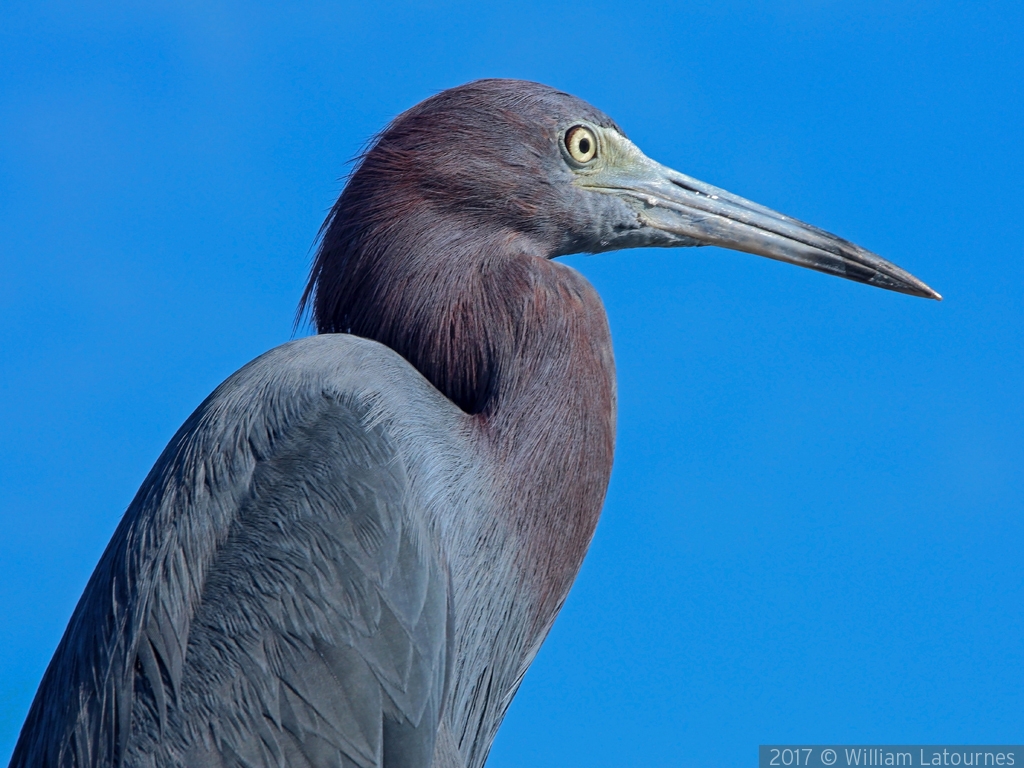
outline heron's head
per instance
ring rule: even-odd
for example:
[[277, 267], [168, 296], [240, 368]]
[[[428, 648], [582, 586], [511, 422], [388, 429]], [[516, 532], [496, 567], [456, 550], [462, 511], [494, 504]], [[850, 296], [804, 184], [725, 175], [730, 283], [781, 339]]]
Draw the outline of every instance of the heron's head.
[[[547, 257], [646, 246], [661, 247], [715, 245], [780, 260], [891, 290], [937, 299], [940, 295], [904, 270], [845, 240], [663, 166], [644, 155], [609, 117], [576, 97], [539, 84], [512, 80], [481, 80], [437, 94], [397, 117], [367, 152], [338, 203], [330, 225], [344, 230], [353, 222], [365, 224], [384, 222], [392, 230], [404, 229], [424, 245], [440, 238], [435, 248], [443, 251], [447, 239], [462, 237], [514, 243], [517, 250]], [[359, 237], [359, 231], [345, 231], [345, 238]]]

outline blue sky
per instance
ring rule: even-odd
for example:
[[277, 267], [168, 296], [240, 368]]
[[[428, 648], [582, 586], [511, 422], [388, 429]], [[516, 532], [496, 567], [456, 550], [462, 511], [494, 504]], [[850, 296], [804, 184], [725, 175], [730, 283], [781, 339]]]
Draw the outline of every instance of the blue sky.
[[492, 752], [491, 768], [751, 765], [759, 743], [1013, 743], [1024, 733], [1024, 397], [1024, 13], [1019, 3], [790, 2], [425, 4], [59, 3], [11, 1], [0, 9], [0, 572], [0, 763], [8, 756], [36, 686], [102, 548], [165, 441], [212, 388], [249, 359], [287, 340], [317, 230], [361, 144], [395, 114], [438, 90], [482, 76], [536, 79], [573, 92], [611, 114], [649, 155], [686, 173], [848, 237], [910, 270], [947, 297], [930, 303], [721, 249], [634, 251], [567, 259], [596, 285], [609, 311], [619, 369], [620, 439], [605, 513], [577, 584], [514, 704]]

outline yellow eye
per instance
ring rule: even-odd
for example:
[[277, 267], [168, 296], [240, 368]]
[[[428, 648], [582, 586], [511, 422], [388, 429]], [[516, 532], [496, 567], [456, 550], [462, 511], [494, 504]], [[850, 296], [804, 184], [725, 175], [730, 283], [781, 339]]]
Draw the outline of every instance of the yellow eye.
[[584, 126], [579, 125], [570, 129], [565, 135], [565, 145], [571, 157], [578, 163], [587, 163], [595, 158], [597, 151], [597, 142], [593, 132]]

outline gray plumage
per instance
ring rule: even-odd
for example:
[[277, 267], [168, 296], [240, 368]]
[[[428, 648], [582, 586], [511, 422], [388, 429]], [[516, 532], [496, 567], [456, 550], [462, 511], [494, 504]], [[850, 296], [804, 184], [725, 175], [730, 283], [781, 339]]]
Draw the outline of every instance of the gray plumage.
[[327, 222], [306, 296], [321, 335], [283, 345], [245, 366], [217, 389], [180, 429], [148, 475], [95, 570], [40, 686], [13, 756], [11, 768], [93, 766], [248, 768], [481, 768], [509, 704], [568, 592], [594, 532], [610, 473], [615, 424], [615, 387], [610, 335], [600, 299], [580, 274], [551, 260], [560, 254], [641, 246], [725, 245], [914, 295], [937, 297], [924, 283], [855, 245], [665, 168], [642, 156], [608, 117], [572, 96], [530, 82], [482, 81], [441, 93], [400, 116], [381, 134], [352, 177]]
[[[396, 744], [419, 764], [429, 763], [448, 676], [448, 645], [452, 639], [449, 575], [440, 557], [437, 510], [472, 494], [472, 464], [461, 439], [461, 414], [390, 350], [356, 337], [322, 336], [288, 344], [256, 360], [228, 380], [190, 418], [161, 457], [118, 528], [83, 596], [39, 695], [66, 707], [35, 707], [26, 726], [42, 737], [33, 751], [20, 744], [13, 765], [113, 765], [121, 754], [128, 765], [381, 766], [385, 743]], [[440, 471], [430, 462], [443, 461], [455, 471]]]

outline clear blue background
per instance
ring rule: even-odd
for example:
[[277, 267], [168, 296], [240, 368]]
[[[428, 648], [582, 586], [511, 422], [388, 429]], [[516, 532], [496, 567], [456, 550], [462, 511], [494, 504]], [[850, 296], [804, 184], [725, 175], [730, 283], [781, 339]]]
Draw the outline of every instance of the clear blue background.
[[621, 399], [616, 465], [604, 516], [577, 585], [513, 706], [492, 753], [490, 768], [752, 765], [759, 742], [1000, 743], [1024, 741], [1024, 480], [1024, 149], [1024, 21], [1020, 3], [798, 1], [759, 3], [520, 2], [502, 7], [471, 2], [258, 4], [235, 2], [67, 4], [17, 0], [0, 8], [0, 762], [7, 759], [37, 684], [97, 558], [147, 470], [179, 424], [214, 386], [249, 359], [289, 338], [315, 235], [354, 154], [391, 116], [438, 90], [483, 76], [519, 76], [559, 86], [608, 111], [652, 158], [850, 238], [916, 273], [947, 297], [932, 303], [717, 249], [629, 252], [571, 259], [604, 296], [615, 339]]

